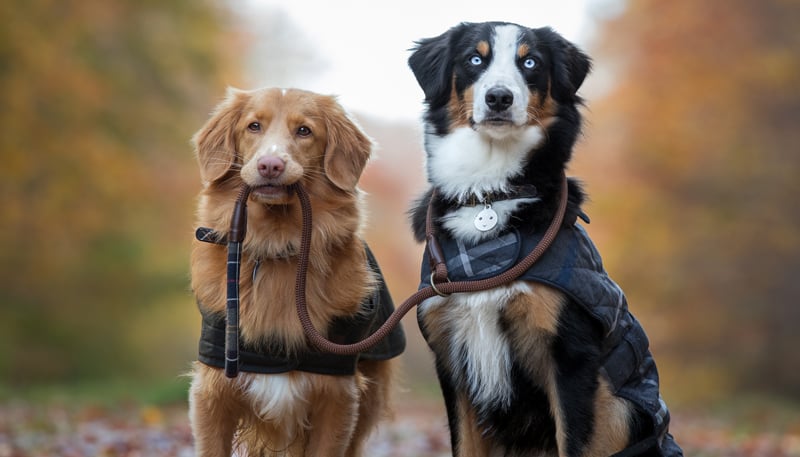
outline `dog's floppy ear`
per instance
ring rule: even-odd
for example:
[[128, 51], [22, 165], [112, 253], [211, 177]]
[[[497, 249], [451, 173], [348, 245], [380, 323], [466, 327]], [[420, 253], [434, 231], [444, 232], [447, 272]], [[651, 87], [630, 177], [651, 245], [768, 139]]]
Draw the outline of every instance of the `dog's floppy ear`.
[[201, 129], [194, 135], [192, 139], [200, 169], [201, 179], [207, 184], [218, 180], [225, 176], [233, 164], [236, 158], [236, 149], [235, 126], [238, 122], [241, 115], [243, 105], [247, 92], [232, 88], [228, 88], [226, 98], [214, 110], [211, 117]]
[[550, 36], [549, 41], [552, 47], [553, 64], [554, 96], [557, 100], [570, 101], [580, 101], [577, 92], [591, 68], [591, 59], [576, 46], [549, 28], [538, 29]]
[[336, 187], [349, 192], [354, 191], [363, 170], [372, 152], [373, 142], [339, 104], [334, 98], [330, 98], [330, 102], [325, 108], [325, 119], [327, 134], [327, 143], [324, 158], [324, 169], [327, 177]]
[[416, 47], [412, 48], [413, 52], [408, 60], [408, 64], [417, 80], [425, 95], [425, 102], [432, 107], [442, 106], [448, 102], [452, 84], [453, 62], [450, 49], [451, 38], [456, 35], [459, 25], [436, 37], [423, 39], [416, 42]]

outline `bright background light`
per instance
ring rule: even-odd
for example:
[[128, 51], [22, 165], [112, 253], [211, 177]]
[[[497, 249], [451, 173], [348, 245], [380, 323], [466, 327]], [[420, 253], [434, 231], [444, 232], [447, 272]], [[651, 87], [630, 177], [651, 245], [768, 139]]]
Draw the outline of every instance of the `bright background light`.
[[[468, 2], [409, 0], [394, 2], [364, 1], [324, 1], [248, 0], [238, 11], [250, 30], [251, 40], [255, 41], [253, 53], [246, 61], [250, 62], [248, 85], [257, 86], [299, 87], [319, 92], [338, 95], [343, 105], [354, 112], [387, 119], [417, 119], [421, 110], [422, 93], [406, 63], [415, 40], [438, 35], [460, 22], [507, 21], [530, 27], [550, 26], [570, 40], [579, 44], [588, 42], [594, 32], [590, 14], [596, 11], [598, 2], [589, 0], [532, 1], [490, 0]], [[294, 64], [303, 70], [282, 72], [270, 67], [269, 40], [275, 40], [278, 33], [286, 36], [296, 52]], [[293, 56], [280, 56], [291, 60]]]

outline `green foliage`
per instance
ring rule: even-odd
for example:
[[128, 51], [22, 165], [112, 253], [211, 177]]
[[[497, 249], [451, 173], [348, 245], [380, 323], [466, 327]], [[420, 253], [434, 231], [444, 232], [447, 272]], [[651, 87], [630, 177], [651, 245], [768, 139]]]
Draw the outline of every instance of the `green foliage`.
[[[129, 0], [113, 1], [9, 0], [0, 5], [4, 25], [0, 31], [0, 129], [0, 193], [4, 199], [0, 211], [0, 377], [12, 386], [34, 383], [104, 377], [111, 373], [133, 373], [145, 378], [157, 370], [176, 372], [188, 350], [158, 347], [176, 319], [169, 307], [182, 306], [191, 315], [191, 297], [186, 291], [186, 267], [193, 195], [199, 187], [188, 141], [194, 129], [204, 121], [211, 101], [222, 92], [223, 69], [229, 63], [223, 50], [232, 38], [224, 36], [225, 13], [209, 1], [181, 0], [166, 2]], [[162, 361], [154, 363], [140, 354]]]

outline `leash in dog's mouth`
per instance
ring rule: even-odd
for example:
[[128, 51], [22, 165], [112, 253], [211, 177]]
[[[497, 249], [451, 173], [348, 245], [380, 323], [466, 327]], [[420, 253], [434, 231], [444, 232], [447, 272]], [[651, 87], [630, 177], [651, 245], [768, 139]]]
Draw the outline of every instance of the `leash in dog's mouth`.
[[[330, 341], [315, 328], [308, 312], [306, 300], [306, 279], [309, 262], [312, 230], [312, 214], [309, 196], [299, 182], [286, 186], [289, 193], [297, 195], [302, 210], [301, 242], [295, 285], [297, 314], [306, 335], [312, 345], [325, 352], [342, 355], [353, 355], [365, 352], [380, 342], [399, 324], [403, 316], [412, 308], [427, 299], [438, 295], [445, 296], [455, 293], [483, 291], [511, 282], [526, 271], [540, 258], [553, 242], [563, 222], [567, 204], [567, 176], [562, 176], [561, 193], [557, 212], [539, 243], [525, 258], [511, 268], [498, 275], [480, 280], [449, 282], [444, 257], [439, 251], [429, 209], [428, 247], [431, 251], [433, 260], [432, 271], [440, 273], [432, 276], [431, 285], [420, 289], [400, 305], [375, 332], [358, 342], [350, 344], [340, 344]], [[244, 184], [235, 203], [228, 237], [227, 290], [225, 340], [225, 375], [230, 378], [237, 377], [239, 370], [239, 275], [241, 263], [241, 248], [246, 232], [246, 202], [252, 189]], [[205, 240], [213, 232], [200, 228], [197, 233], [198, 239]]]
[[276, 184], [264, 184], [260, 185], [251, 187], [251, 191], [254, 195], [266, 197], [267, 198], [286, 195], [286, 196], [291, 197], [293, 194], [293, 189], [292, 185]]

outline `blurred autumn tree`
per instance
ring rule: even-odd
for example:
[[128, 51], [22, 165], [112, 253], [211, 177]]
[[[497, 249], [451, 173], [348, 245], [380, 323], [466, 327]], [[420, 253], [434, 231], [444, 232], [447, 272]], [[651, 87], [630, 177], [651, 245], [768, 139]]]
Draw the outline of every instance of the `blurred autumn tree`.
[[46, 381], [71, 381], [117, 373], [147, 375], [159, 370], [175, 373], [173, 346], [180, 336], [169, 333], [170, 320], [179, 320], [172, 309], [187, 307], [187, 256], [192, 216], [192, 197], [199, 187], [188, 138], [205, 119], [213, 101], [221, 96], [231, 53], [222, 52], [232, 39], [222, 36], [226, 12], [210, 1], [96, 0], [6, 0], [0, 3], [0, 84], [3, 92], [0, 102], [0, 266], [0, 381], [13, 386]]
[[623, 14], [605, 24], [594, 59], [614, 66], [609, 74], [614, 86], [601, 99], [590, 103], [590, 141], [582, 147], [602, 149], [604, 167], [616, 169], [608, 174], [603, 195], [593, 194], [598, 207], [613, 207], [617, 225], [612, 231], [612, 269], [631, 296], [633, 309], [642, 309], [654, 333], [664, 382], [680, 389], [683, 396], [698, 398], [755, 390], [800, 397], [800, 305], [800, 213], [797, 202], [800, 192], [800, 32], [800, 3], [792, 0], [751, 1], [747, 0], [631, 0]]

